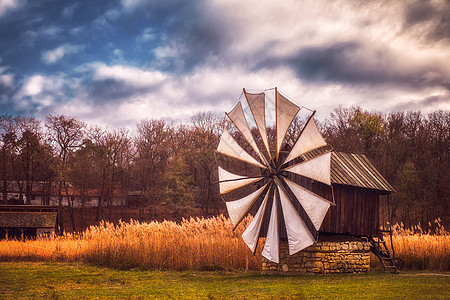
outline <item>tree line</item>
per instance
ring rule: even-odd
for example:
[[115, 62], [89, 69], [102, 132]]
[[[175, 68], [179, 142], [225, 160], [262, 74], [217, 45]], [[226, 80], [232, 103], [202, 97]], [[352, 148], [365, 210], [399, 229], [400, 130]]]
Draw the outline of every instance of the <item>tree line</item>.
[[[102, 209], [112, 206], [113, 197], [126, 197], [130, 192], [139, 191], [139, 207], [158, 205], [162, 202], [175, 206], [197, 206], [206, 214], [217, 213], [223, 210], [224, 205], [218, 195], [216, 149], [223, 126], [229, 126], [222, 115], [207, 112], [194, 115], [186, 124], [173, 124], [162, 120], [148, 119], [140, 121], [134, 131], [125, 128], [113, 129], [87, 124], [72, 116], [50, 115], [43, 121], [27, 116], [0, 115], [0, 192], [6, 205], [9, 182], [16, 182], [25, 203], [29, 204], [35, 182], [44, 182], [43, 205], [49, 204], [52, 186], [57, 186], [58, 203], [60, 207], [70, 185], [77, 193], [83, 210], [91, 190], [95, 190], [98, 196], [97, 219], [102, 219]], [[335, 150], [366, 155], [396, 190], [389, 203], [391, 216], [394, 221], [402, 221], [408, 225], [427, 221], [437, 217], [446, 218], [449, 214], [450, 165], [449, 161], [450, 137], [450, 111], [438, 111], [425, 115], [415, 111], [384, 114], [355, 107], [349, 108], [337, 107], [326, 120], [319, 121], [319, 126], [326, 140]], [[296, 119], [288, 133], [288, 140], [295, 140], [306, 120]], [[74, 197], [67, 200], [69, 207], [74, 207]], [[274, 132], [273, 128], [268, 130], [270, 135]]]
[[394, 222], [402, 222], [407, 226], [411, 226], [420, 222], [425, 226], [436, 218], [443, 218], [444, 224], [450, 224], [449, 214], [450, 210], [450, 111], [436, 111], [424, 116], [420, 111], [394, 112], [385, 115], [375, 112], [366, 111], [358, 107], [346, 108], [339, 107], [334, 110], [329, 118], [322, 125], [324, 136], [334, 149], [345, 152], [365, 154], [396, 191], [389, 200], [389, 211]]

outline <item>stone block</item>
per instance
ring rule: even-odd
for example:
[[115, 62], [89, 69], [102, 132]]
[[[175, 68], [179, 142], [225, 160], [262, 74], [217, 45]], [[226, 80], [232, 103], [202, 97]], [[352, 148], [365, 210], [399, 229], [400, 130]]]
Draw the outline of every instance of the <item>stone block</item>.
[[311, 253], [311, 257], [314, 258], [321, 258], [325, 257], [325, 253], [321, 252], [314, 252], [316, 253]]
[[332, 242], [327, 241], [317, 243], [317, 245], [309, 247], [305, 250], [297, 253], [292, 256], [288, 255], [288, 244], [282, 242], [280, 246], [282, 251], [281, 260], [280, 264], [272, 263], [263, 257], [262, 266], [263, 271], [293, 272], [314, 273], [326, 274], [331, 273], [356, 273], [367, 272], [370, 267], [370, 262], [369, 243], [352, 240], [348, 241]]

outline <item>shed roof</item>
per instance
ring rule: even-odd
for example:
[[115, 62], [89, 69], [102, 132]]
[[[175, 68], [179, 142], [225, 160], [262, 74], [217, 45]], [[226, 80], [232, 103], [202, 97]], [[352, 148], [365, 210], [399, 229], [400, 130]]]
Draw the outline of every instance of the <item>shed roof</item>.
[[379, 190], [389, 192], [395, 192], [395, 190], [379, 172], [367, 158], [366, 156], [358, 154], [351, 154], [333, 151], [331, 158], [331, 182], [337, 184], [349, 185], [354, 186]]
[[27, 228], [31, 227], [36, 228], [54, 228], [56, 223], [57, 212], [0, 212], [0, 227], [6, 227], [13, 228], [11, 227], [20, 228]]
[[[346, 185], [372, 189], [388, 192], [395, 192], [395, 190], [379, 172], [367, 158], [366, 156], [359, 154], [352, 154], [336, 151], [332, 151], [331, 160], [331, 184], [337, 184]], [[309, 159], [324, 152], [320, 150], [312, 151], [304, 155], [304, 159]]]

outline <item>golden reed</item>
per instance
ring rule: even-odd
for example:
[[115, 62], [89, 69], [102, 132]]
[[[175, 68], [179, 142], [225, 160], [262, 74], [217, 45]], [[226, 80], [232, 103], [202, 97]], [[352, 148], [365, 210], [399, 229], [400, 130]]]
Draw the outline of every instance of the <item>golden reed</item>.
[[44, 239], [18, 241], [20, 240], [6, 240], [0, 241], [0, 261], [24, 260], [29, 261], [81, 261], [99, 265], [117, 268], [172, 269], [180, 270], [185, 269], [218, 270], [257, 270], [261, 268], [261, 248], [253, 255], [240, 236], [250, 221], [250, 217], [246, 218], [235, 231], [229, 219], [222, 215], [215, 217], [184, 220], [179, 224], [170, 221], [143, 223], [137, 221], [121, 222], [116, 225], [104, 221], [98, 226], [92, 226], [81, 235], [67, 234]]
[[[254, 256], [242, 240], [241, 234], [251, 220], [250, 216], [233, 232], [232, 225], [229, 219], [221, 215], [217, 217], [184, 220], [179, 224], [171, 221], [142, 223], [138, 221], [122, 222], [116, 225], [105, 222], [97, 226], [93, 226], [81, 234], [69, 234], [34, 240], [0, 240], [0, 261], [69, 261], [86, 262], [98, 265], [117, 268], [168, 269], [180, 270], [187, 269], [212, 270], [261, 270], [261, 245]], [[396, 254], [405, 261], [405, 269], [450, 270], [450, 233], [440, 226], [436, 219], [435, 230], [424, 232], [419, 224], [406, 230], [402, 224], [393, 225], [393, 242]], [[373, 266], [377, 266], [377, 259], [373, 257]]]
[[[441, 219], [437, 218], [433, 223], [429, 222], [427, 231], [423, 229], [420, 223], [409, 228], [405, 228], [403, 223], [392, 225], [393, 237], [393, 244], [395, 251], [395, 255], [403, 260], [405, 264], [405, 269], [414, 269], [421, 270], [425, 269], [432, 270], [441, 270], [450, 271], [450, 232], [446, 230], [440, 223]], [[379, 265], [378, 259], [372, 254], [372, 265]], [[389, 235], [385, 238], [390, 247]]]

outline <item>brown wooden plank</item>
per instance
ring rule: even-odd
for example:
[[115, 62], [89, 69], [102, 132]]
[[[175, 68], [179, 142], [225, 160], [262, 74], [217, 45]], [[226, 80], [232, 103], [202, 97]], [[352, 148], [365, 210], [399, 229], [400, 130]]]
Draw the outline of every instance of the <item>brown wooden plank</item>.
[[365, 217], [364, 216], [363, 212], [361, 212], [360, 207], [360, 203], [362, 199], [362, 197], [360, 189], [356, 189], [356, 193], [355, 194], [353, 212], [354, 216], [353, 225], [353, 230], [354, 234], [360, 234], [361, 230], [360, 223], [361, 225], [361, 218]]

